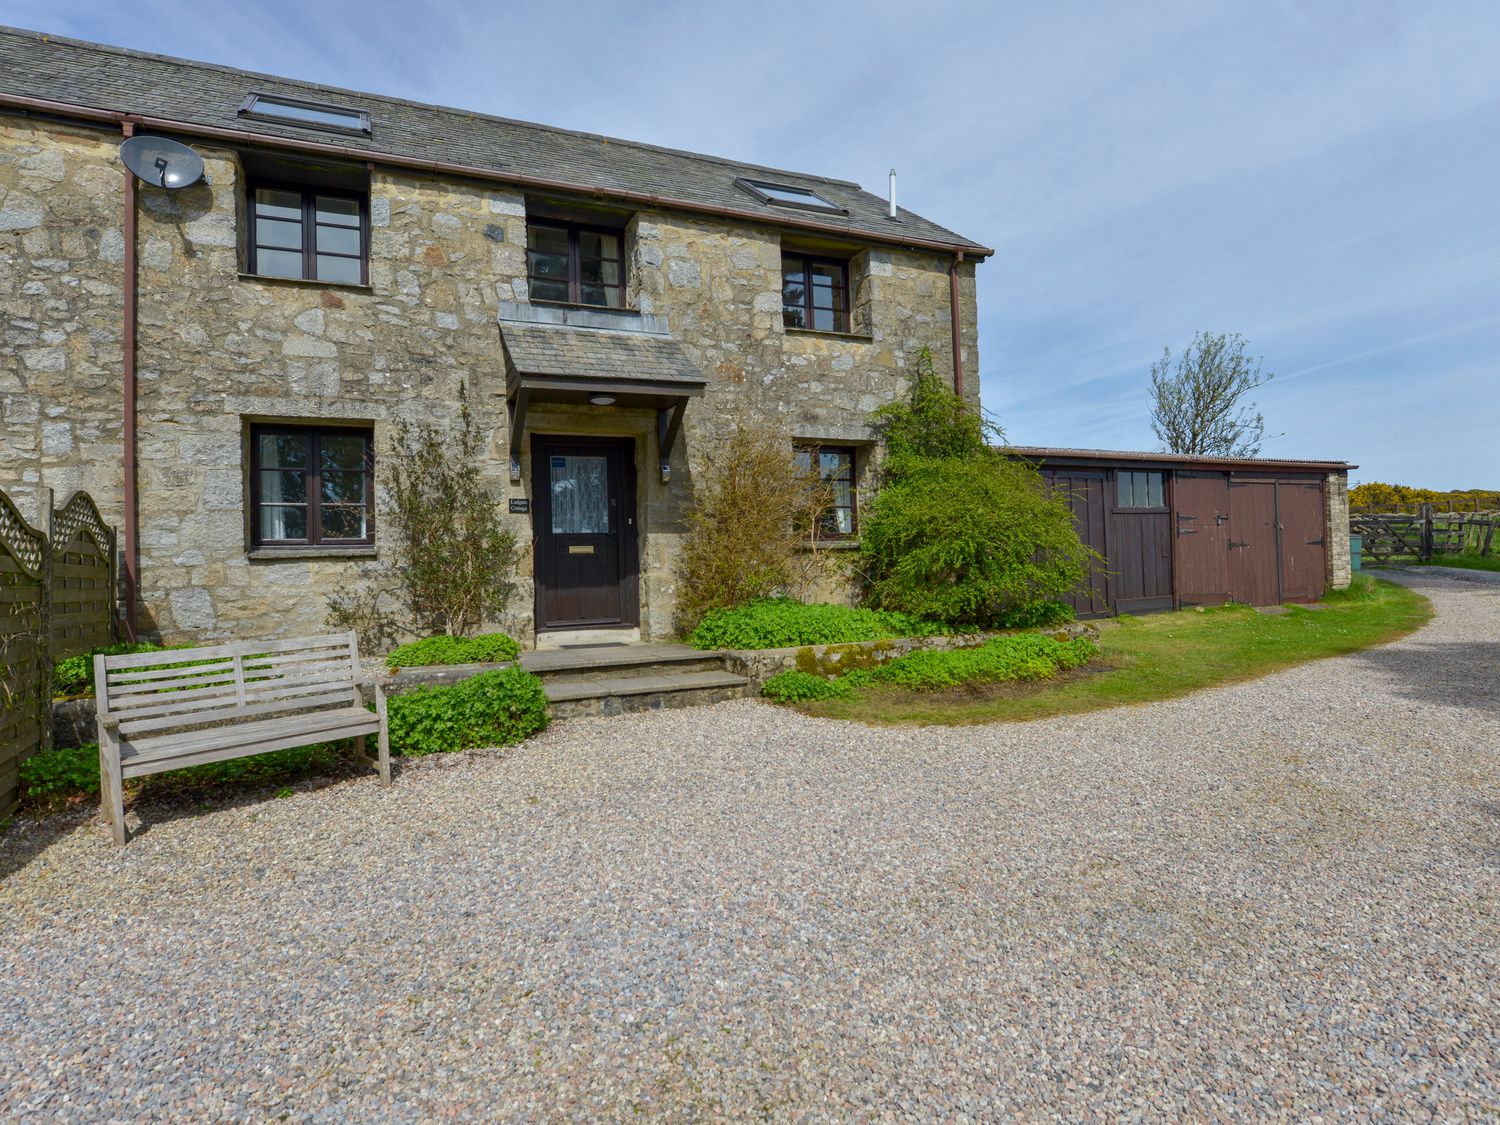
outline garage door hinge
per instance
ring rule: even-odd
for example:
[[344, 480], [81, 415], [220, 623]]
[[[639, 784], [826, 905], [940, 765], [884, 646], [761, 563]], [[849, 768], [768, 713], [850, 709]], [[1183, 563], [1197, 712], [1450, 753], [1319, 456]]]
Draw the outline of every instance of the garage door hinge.
[[1245, 548], [1249, 546], [1249, 542], [1238, 542], [1230, 540], [1232, 541], [1228, 541], [1228, 548], [1231, 549]]
[[1316, 539], [1310, 539], [1306, 541], [1307, 545], [1324, 546], [1324, 538], [1320, 537]]

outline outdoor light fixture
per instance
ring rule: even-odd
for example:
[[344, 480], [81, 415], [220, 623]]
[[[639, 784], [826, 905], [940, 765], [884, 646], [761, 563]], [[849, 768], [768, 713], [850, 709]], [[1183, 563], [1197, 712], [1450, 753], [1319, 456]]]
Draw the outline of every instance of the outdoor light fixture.
[[593, 405], [602, 406], [607, 406], [615, 403], [615, 396], [606, 394], [591, 395], [589, 400]]

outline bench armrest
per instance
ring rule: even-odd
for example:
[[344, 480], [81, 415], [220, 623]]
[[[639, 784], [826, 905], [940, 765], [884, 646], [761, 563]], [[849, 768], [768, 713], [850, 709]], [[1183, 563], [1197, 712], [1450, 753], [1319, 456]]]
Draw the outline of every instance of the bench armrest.
[[117, 731], [120, 725], [120, 718], [107, 715], [96, 716], [98, 724], [108, 730]]

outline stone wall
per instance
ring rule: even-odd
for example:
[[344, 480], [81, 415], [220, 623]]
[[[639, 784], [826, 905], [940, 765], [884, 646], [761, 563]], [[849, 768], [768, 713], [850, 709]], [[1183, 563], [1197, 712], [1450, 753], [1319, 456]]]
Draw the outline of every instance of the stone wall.
[[[456, 416], [458, 387], [465, 385], [488, 446], [482, 470], [501, 502], [530, 492], [529, 434], [522, 449], [523, 481], [510, 483], [498, 304], [525, 299], [525, 198], [477, 183], [376, 169], [370, 175], [371, 242], [368, 286], [334, 285], [244, 275], [244, 166], [234, 149], [198, 142], [208, 182], [174, 193], [138, 185], [138, 395], [141, 622], [146, 633], [174, 641], [293, 635], [323, 629], [328, 595], [388, 580], [391, 558], [378, 526], [387, 504], [378, 463], [396, 419], [449, 426]], [[656, 472], [655, 414], [614, 408], [533, 405], [527, 431], [635, 437], [642, 575], [642, 633], [659, 638], [674, 630], [674, 564], [693, 481], [725, 428], [741, 417], [771, 418], [795, 438], [857, 445], [859, 485], [868, 490], [876, 461], [868, 411], [905, 393], [918, 351], [931, 347], [940, 373], [951, 371], [946, 258], [871, 248], [850, 262], [856, 333], [840, 336], [784, 330], [780, 307], [782, 234], [775, 229], [643, 211], [626, 228], [631, 304], [662, 316], [710, 381], [705, 395], [689, 404], [667, 485]], [[0, 118], [0, 296], [7, 350], [0, 366], [0, 447], [6, 454], [5, 486], [24, 503], [43, 482], [61, 494], [86, 487], [113, 523], [121, 520], [123, 178], [115, 133]], [[377, 547], [362, 551], [254, 552], [248, 544], [248, 432], [254, 421], [369, 423], [377, 448]], [[967, 390], [977, 402], [977, 333], [973, 262], [960, 268]], [[529, 641], [534, 591], [528, 553], [504, 627]], [[523, 544], [532, 538], [528, 515], [505, 516]], [[824, 590], [838, 597], [847, 585], [834, 577]]]
[[34, 524], [40, 522], [39, 488], [51, 486], [60, 500], [82, 488], [96, 498], [106, 520], [117, 525], [122, 518], [120, 472], [123, 298], [122, 170], [115, 158], [118, 134], [52, 124], [42, 127], [24, 119], [0, 117], [0, 465], [0, 485]]
[[1330, 589], [1345, 589], [1352, 582], [1348, 487], [1347, 472], [1328, 473], [1325, 480], [1325, 514], [1326, 520], [1325, 551]]

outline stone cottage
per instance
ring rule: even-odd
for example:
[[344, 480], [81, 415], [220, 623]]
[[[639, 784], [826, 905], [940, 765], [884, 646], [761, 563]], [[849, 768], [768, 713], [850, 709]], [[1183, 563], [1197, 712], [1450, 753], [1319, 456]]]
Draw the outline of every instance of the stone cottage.
[[[507, 627], [529, 642], [583, 628], [658, 638], [674, 628], [674, 559], [695, 475], [736, 417], [774, 418], [819, 467], [837, 495], [834, 530], [853, 538], [874, 453], [869, 411], [906, 393], [914, 359], [925, 346], [964, 396], [978, 404], [975, 265], [993, 252], [849, 182], [17, 30], [0, 30], [0, 420], [0, 485], [33, 511], [40, 488], [88, 490], [120, 530], [124, 579], [137, 632], [170, 640], [295, 635], [323, 630], [329, 594], [380, 581], [391, 551], [382, 537], [381, 459], [396, 420], [452, 425], [462, 385], [488, 440], [482, 467], [526, 551]], [[126, 137], [170, 137], [200, 154], [206, 176], [173, 191], [129, 174], [119, 152]]]

